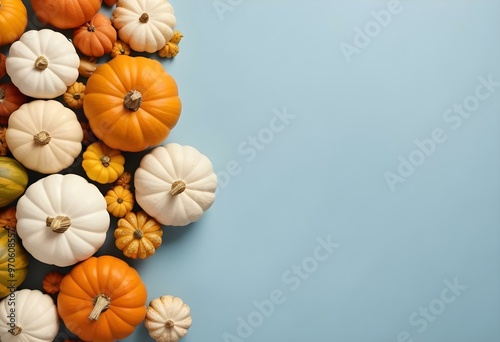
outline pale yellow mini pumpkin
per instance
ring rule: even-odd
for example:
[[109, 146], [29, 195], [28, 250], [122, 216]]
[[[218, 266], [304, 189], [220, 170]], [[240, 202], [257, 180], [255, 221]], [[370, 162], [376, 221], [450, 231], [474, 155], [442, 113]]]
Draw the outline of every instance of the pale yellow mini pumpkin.
[[148, 331], [150, 336], [157, 342], [175, 342], [177, 341], [186, 335], [192, 323], [192, 319], [190, 315], [190, 309], [188, 305], [183, 302], [180, 298], [169, 295], [164, 295], [151, 301], [147, 309], [147, 312], [144, 324]]

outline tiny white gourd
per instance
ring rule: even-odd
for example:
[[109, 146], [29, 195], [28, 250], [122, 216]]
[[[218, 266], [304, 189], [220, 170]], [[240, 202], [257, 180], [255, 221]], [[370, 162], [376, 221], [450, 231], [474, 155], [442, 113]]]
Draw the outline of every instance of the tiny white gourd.
[[56, 173], [70, 166], [82, 150], [83, 131], [75, 113], [71, 110], [63, 106], [60, 102], [53, 100], [37, 100], [24, 104], [9, 117], [8, 126], [6, 133], [6, 141], [14, 157], [27, 168], [45, 174]]
[[93, 255], [104, 243], [109, 225], [110, 219], [105, 198], [96, 186], [90, 183], [84, 178], [78, 175], [72, 174], [63, 175], [59, 174], [54, 174], [45, 177], [30, 185], [23, 196], [19, 199], [16, 208], [17, 232], [22, 241], [25, 248], [34, 258], [44, 263], [62, 267], [69, 266], [86, 259]]
[[188, 305], [183, 302], [180, 298], [169, 295], [164, 295], [151, 301], [148, 307], [144, 324], [148, 331], [150, 336], [157, 342], [175, 342], [184, 337], [187, 333], [192, 323], [192, 319], [190, 315], [190, 309]]
[[112, 21], [113, 25], [117, 30], [119, 38], [126, 43], [128, 43], [131, 49], [138, 52], [144, 52], [153, 53], [163, 48], [169, 40], [173, 37], [176, 20], [172, 5], [166, 0], [151, 0], [147, 1], [137, 0], [118, 0], [115, 8], [112, 14]]
[[134, 175], [135, 194], [137, 202], [144, 211], [163, 225], [178, 226], [183, 226], [199, 220], [205, 211], [209, 209], [215, 200], [215, 191], [217, 187], [217, 177], [214, 172], [212, 164], [208, 158], [193, 147], [180, 145], [175, 143], [171, 143], [156, 147], [142, 158], [139, 166]]
[[52, 99], [63, 94], [67, 89], [67, 87], [73, 84], [78, 78], [78, 68], [80, 64], [80, 60], [75, 48], [71, 42], [61, 33], [48, 29], [40, 30], [29, 30], [22, 35], [19, 40], [13, 43], [10, 48], [8, 56], [6, 60], [6, 70], [11, 79], [12, 83], [25, 95], [40, 99]]
[[57, 335], [59, 330], [59, 319], [56, 306], [52, 298], [38, 290], [21, 289], [13, 292], [0, 302], [0, 338], [2, 342], [52, 342]]

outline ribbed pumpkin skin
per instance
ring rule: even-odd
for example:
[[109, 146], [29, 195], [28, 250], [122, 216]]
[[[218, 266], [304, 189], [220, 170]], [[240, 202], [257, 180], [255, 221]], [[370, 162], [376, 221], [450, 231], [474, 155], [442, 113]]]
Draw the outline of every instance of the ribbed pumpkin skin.
[[[98, 257], [92, 257], [75, 266], [64, 278], [61, 283], [57, 302], [59, 315], [68, 329], [85, 341], [104, 342], [111, 342], [122, 339], [130, 335], [139, 324], [144, 320], [146, 313], [147, 290], [138, 273], [124, 261], [115, 257], [106, 255]], [[88, 317], [94, 306], [94, 298], [101, 294], [110, 298], [110, 305], [108, 309], [102, 312], [97, 320], [90, 320]]]
[[101, 4], [101, 0], [31, 0], [31, 4], [37, 17], [42, 24], [48, 24], [60, 29], [72, 29], [84, 24], [85, 22], [90, 21], [95, 14], [99, 11]]
[[21, 196], [27, 187], [28, 181], [28, 175], [24, 167], [14, 159], [9, 157], [0, 156], [0, 207], [3, 207], [9, 204]]
[[[11, 292], [9, 286], [15, 285], [16, 289], [26, 278], [28, 270], [27, 268], [29, 259], [27, 253], [23, 247], [21, 242], [18, 238], [16, 233], [9, 233], [9, 230], [0, 227], [0, 298], [6, 297]], [[13, 265], [14, 265], [13, 270], [8, 269]]]
[[[166, 73], [161, 63], [155, 60], [143, 57], [133, 57], [121, 55], [98, 67], [86, 84], [86, 92], [83, 109], [91, 128], [95, 135], [109, 147], [123, 151], [132, 152], [142, 151], [149, 147], [162, 143], [168, 136], [172, 128], [176, 125], [181, 113], [181, 103], [179, 98], [177, 85], [172, 76]], [[125, 108], [124, 99], [131, 91], [141, 92], [142, 102], [136, 111]]]
[[73, 33], [73, 43], [84, 55], [88, 56], [99, 57], [111, 52], [113, 46], [117, 39], [117, 33], [110, 21], [103, 13], [97, 13], [92, 19], [91, 21], [75, 29]]
[[20, 0], [0, 0], [0, 46], [12, 43], [22, 35], [27, 25], [27, 10], [22, 1]]

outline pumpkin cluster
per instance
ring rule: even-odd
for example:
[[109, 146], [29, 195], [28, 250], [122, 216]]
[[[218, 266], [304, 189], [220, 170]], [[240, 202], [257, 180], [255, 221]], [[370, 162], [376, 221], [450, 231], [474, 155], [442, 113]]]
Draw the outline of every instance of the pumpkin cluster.
[[[141, 322], [155, 341], [176, 341], [185, 336], [192, 323], [189, 307], [179, 298], [167, 294], [148, 301], [147, 286], [136, 271], [126, 260], [152, 258], [162, 244], [163, 230], [187, 225], [200, 219], [214, 203], [217, 180], [211, 161], [194, 147], [166, 141], [181, 117], [182, 104], [176, 80], [164, 67], [160, 59], [177, 57], [183, 35], [175, 29], [177, 23], [173, 7], [167, 0], [0, 0], [0, 340], [53, 341], [63, 323], [76, 339], [109, 342], [127, 338]], [[41, 290], [21, 288], [29, 272], [29, 256], [55, 269], [40, 280]], [[122, 258], [110, 255], [101, 248], [110, 237]], [[33, 10], [35, 25], [28, 25], [28, 13]], [[59, 272], [61, 267], [70, 267], [69, 273]], [[130, 159], [138, 159], [138, 165], [129, 165]], [[15, 304], [15, 319], [11, 313]]]

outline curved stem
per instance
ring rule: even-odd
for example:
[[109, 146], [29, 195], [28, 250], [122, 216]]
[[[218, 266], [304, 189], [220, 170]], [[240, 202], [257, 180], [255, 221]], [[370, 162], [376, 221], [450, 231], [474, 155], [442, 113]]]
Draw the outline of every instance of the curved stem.
[[173, 196], [177, 195], [181, 193], [186, 189], [186, 185], [184, 181], [180, 180], [173, 182], [171, 186], [171, 191], [170, 189], [169, 194]]
[[109, 156], [105, 155], [104, 155], [102, 156], [101, 156], [100, 160], [103, 166], [105, 167], [109, 167], [109, 166], [111, 162], [111, 158]]
[[41, 145], [45, 145], [49, 143], [51, 139], [51, 135], [46, 131], [42, 131], [44, 130], [41, 131], [33, 136], [34, 141], [38, 144]]
[[54, 217], [47, 217], [46, 220], [46, 226], [51, 228], [52, 231], [56, 233], [64, 233], [71, 225], [71, 221], [69, 217], [65, 215], [58, 215]]
[[106, 311], [109, 308], [110, 304], [110, 298], [104, 294], [100, 294], [94, 298], [94, 307], [90, 313], [88, 317], [91, 320], [97, 320], [102, 312]]

